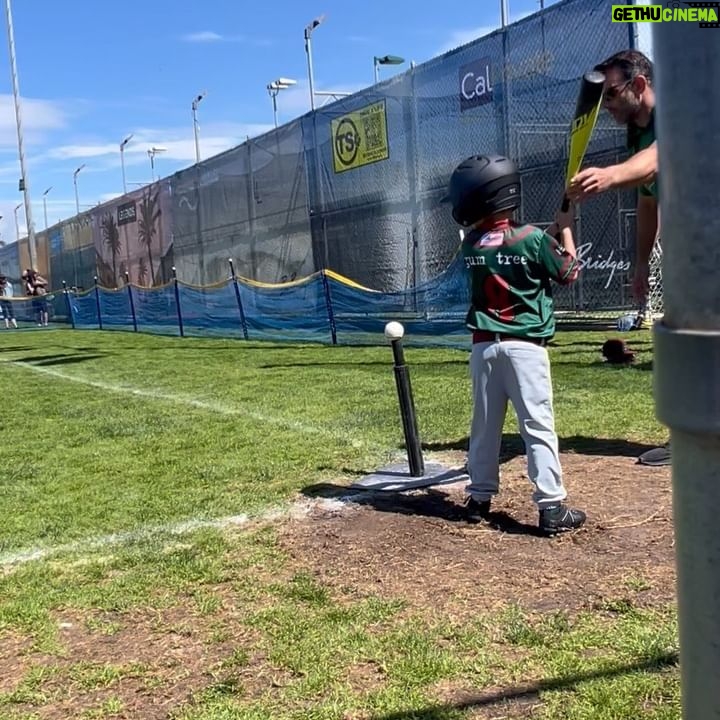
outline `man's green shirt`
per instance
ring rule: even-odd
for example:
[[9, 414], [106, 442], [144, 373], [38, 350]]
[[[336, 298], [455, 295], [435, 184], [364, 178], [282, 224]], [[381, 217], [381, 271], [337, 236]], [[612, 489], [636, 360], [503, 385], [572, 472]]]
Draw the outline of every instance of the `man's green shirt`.
[[[656, 140], [655, 125], [655, 109], [653, 108], [650, 115], [650, 119], [648, 125], [643, 128], [632, 124], [628, 125], [627, 142], [627, 146], [632, 156], [640, 151], [647, 148]], [[654, 182], [642, 184], [639, 189], [641, 195], [658, 198], [658, 179], [657, 173]]]

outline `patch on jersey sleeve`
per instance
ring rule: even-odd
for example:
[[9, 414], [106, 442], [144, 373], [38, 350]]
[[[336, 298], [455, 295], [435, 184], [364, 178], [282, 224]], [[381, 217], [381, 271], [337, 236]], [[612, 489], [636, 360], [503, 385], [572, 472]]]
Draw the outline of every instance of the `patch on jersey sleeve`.
[[502, 246], [505, 238], [505, 232], [502, 230], [492, 230], [482, 235], [473, 245], [474, 248], [489, 247], [497, 247]]

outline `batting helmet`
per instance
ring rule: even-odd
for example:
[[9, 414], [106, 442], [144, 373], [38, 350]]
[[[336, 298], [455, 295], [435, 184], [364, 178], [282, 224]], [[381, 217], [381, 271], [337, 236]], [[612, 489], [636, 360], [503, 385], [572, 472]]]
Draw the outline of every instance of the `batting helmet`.
[[458, 224], [466, 227], [472, 225], [481, 219], [496, 212], [515, 209], [520, 206], [520, 182], [519, 173], [515, 164], [507, 158], [499, 155], [476, 155], [466, 159], [455, 168], [450, 179], [448, 193], [441, 202], [450, 202], [452, 206], [452, 216]]

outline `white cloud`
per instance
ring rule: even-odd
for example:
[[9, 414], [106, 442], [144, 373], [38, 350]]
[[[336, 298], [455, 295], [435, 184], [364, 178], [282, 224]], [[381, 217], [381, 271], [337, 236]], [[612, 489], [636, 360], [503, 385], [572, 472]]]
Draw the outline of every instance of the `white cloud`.
[[182, 39], [187, 42], [196, 43], [202, 43], [219, 42], [223, 40], [223, 36], [212, 31], [202, 31], [184, 35]]
[[[162, 147], [167, 150], [156, 156], [156, 162], [161, 163], [165, 159], [192, 163], [195, 159], [195, 145], [191, 129], [172, 127], [163, 129], [139, 129], [135, 131], [134, 137], [125, 150], [126, 163], [130, 164], [148, 161], [148, 149], [152, 147]], [[220, 123], [200, 125], [199, 136], [200, 151], [203, 158], [209, 158], [241, 144], [248, 136], [254, 137], [270, 130], [273, 126], [268, 124]]]
[[123, 196], [123, 192], [115, 192], [113, 193], [104, 193], [100, 195], [99, 200], [103, 203], [108, 202], [115, 199]]
[[[490, 34], [500, 28], [499, 17], [497, 25], [484, 25], [471, 28], [465, 28], [453, 31], [445, 42], [433, 55], [441, 55], [475, 40]], [[511, 22], [514, 23], [534, 13], [536, 10], [530, 10], [511, 15]]]
[[[171, 128], [142, 128], [134, 130], [132, 140], [125, 148], [124, 157], [126, 165], [148, 163], [148, 149], [161, 146], [165, 151], [156, 155], [156, 162], [159, 166], [164, 159], [192, 163], [195, 159], [195, 146], [191, 128], [169, 127]], [[199, 139], [202, 158], [209, 158], [241, 144], [248, 136], [254, 137], [272, 129], [273, 124], [217, 123], [200, 126]], [[102, 143], [75, 144], [59, 146], [48, 151], [45, 157], [50, 159], [75, 160], [88, 160], [87, 167], [83, 172], [103, 171], [120, 165], [119, 143], [115, 142]], [[4, 172], [0, 166], [0, 176]]]
[[[310, 111], [309, 83], [305, 80], [299, 80], [297, 85], [280, 92], [277, 97], [278, 113], [280, 118], [288, 120], [295, 118]], [[372, 85], [372, 75], [370, 73], [366, 83], [353, 83], [339, 87], [325, 87], [315, 82], [315, 91], [328, 92], [337, 91], [343, 93], [354, 93], [366, 89]], [[323, 95], [315, 98], [315, 106], [317, 110], [326, 103], [333, 102], [341, 96], [335, 98]], [[272, 107], [269, 112], [272, 113]]]
[[[67, 114], [60, 104], [54, 101], [21, 97], [21, 112], [23, 132], [23, 138], [28, 145], [38, 143], [45, 139], [49, 131], [60, 129], [65, 127], [67, 123]], [[0, 95], [0, 148], [17, 149], [17, 129], [13, 96], [9, 94]]]
[[[213, 31], [201, 31], [184, 35], [180, 38], [185, 42], [194, 43], [207, 43], [230, 42], [239, 42], [247, 40], [244, 35], [222, 35]], [[260, 39], [253, 39], [253, 44], [270, 44]]]
[[98, 157], [119, 151], [119, 143], [108, 143], [95, 145], [70, 145], [57, 147], [50, 150], [46, 153], [45, 157], [52, 159], [62, 159], [85, 158]]

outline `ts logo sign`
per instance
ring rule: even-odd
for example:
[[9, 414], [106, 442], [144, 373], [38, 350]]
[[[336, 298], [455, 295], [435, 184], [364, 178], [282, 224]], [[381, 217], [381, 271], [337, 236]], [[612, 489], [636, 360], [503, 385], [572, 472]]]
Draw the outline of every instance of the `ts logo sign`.
[[492, 70], [490, 58], [486, 57], [463, 66], [459, 69], [460, 93], [461, 112], [493, 101]]
[[349, 166], [353, 165], [357, 157], [360, 146], [360, 135], [356, 126], [352, 119], [348, 117], [343, 119], [339, 124], [336, 130], [334, 139], [336, 155], [342, 165]]

